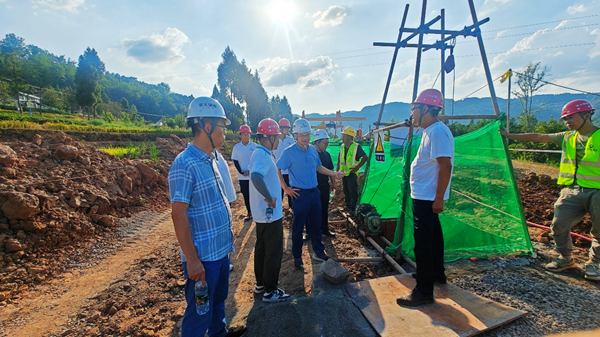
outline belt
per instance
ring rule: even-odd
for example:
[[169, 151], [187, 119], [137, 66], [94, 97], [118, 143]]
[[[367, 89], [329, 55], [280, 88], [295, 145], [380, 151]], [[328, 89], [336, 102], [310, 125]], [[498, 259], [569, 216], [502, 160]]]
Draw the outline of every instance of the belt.
[[301, 191], [308, 192], [313, 192], [317, 190], [317, 187], [309, 189], [304, 189], [295, 187], [291, 187], [297, 189]]
[[569, 187], [567, 188], [577, 189], [581, 191], [582, 190], [593, 190], [596, 188], [582, 187], [578, 185], [570, 185], [566, 187]]

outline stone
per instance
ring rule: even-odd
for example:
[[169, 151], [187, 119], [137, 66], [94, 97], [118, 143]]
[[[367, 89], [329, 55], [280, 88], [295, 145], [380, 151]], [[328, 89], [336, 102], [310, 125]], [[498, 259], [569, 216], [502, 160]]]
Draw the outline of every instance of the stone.
[[11, 166], [18, 162], [18, 158], [16, 152], [10, 147], [6, 145], [1, 145], [0, 143], [0, 165], [7, 166]]
[[75, 195], [70, 198], [69, 205], [70, 206], [75, 209], [80, 208], [82, 203], [80, 197], [76, 195]]
[[22, 251], [28, 247], [24, 244], [22, 244], [16, 239], [12, 238], [5, 241], [5, 248], [6, 252], [13, 252]]
[[150, 184], [154, 182], [158, 179], [158, 173], [153, 169], [147, 165], [141, 162], [137, 162], [136, 167], [140, 173], [142, 177], [142, 182], [145, 184]]
[[6, 195], [8, 200], [3, 203], [1, 209], [7, 219], [11, 220], [16, 219], [20, 219], [25, 220], [30, 218], [34, 215], [40, 212], [39, 205], [39, 198], [34, 195], [21, 192], [11, 192]]
[[339, 284], [345, 281], [349, 276], [349, 272], [346, 268], [336, 261], [330, 258], [325, 262], [321, 265], [321, 270], [325, 279], [329, 282], [333, 284]]
[[43, 139], [41, 135], [37, 134], [35, 134], [33, 138], [32, 143], [36, 145], [41, 146], [43, 142]]
[[107, 215], [100, 217], [97, 222], [98, 224], [103, 226], [106, 227], [114, 227], [116, 223], [116, 219], [113, 216]]
[[67, 145], [62, 145], [57, 147], [56, 148], [55, 153], [58, 158], [62, 160], [69, 160], [76, 159], [79, 155], [79, 151], [75, 146]]
[[133, 181], [129, 176], [125, 175], [126, 176], [123, 176], [121, 183], [121, 187], [124, 191], [128, 193], [132, 193], [133, 189]]

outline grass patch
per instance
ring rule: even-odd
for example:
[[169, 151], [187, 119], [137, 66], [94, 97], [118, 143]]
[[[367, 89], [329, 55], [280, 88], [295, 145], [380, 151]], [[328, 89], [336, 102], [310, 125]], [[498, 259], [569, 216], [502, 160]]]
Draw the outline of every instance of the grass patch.
[[112, 155], [119, 158], [138, 159], [146, 157], [149, 157], [151, 161], [158, 162], [159, 160], [160, 151], [153, 142], [145, 142], [143, 143], [135, 144], [131, 143], [126, 147], [110, 146], [98, 148], [103, 151]]

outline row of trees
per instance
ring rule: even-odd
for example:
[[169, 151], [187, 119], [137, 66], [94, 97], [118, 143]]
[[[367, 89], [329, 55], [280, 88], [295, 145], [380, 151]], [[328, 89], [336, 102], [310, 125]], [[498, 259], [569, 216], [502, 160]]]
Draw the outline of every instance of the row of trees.
[[286, 96], [280, 97], [279, 95], [269, 98], [262, 84], [257, 71], [252, 72], [246, 65], [244, 60], [239, 62], [233, 50], [227, 47], [222, 55], [222, 61], [219, 65], [217, 70], [218, 74], [218, 79], [217, 83], [214, 87], [212, 97], [218, 100], [224, 107], [229, 118], [232, 122], [232, 128], [236, 129], [245, 121], [244, 114], [248, 123], [253, 130], [256, 130], [259, 121], [268, 117], [277, 120], [284, 117], [292, 121], [292, 111]]
[[120, 120], [122, 113], [126, 111], [128, 119], [141, 121], [144, 117], [150, 120], [158, 120], [163, 116], [174, 117], [179, 114], [185, 114], [188, 104], [194, 97], [172, 93], [168, 84], [162, 83], [155, 85], [142, 82], [133, 77], [127, 77], [107, 72], [105, 66], [94, 49], [88, 47], [79, 58], [77, 63], [62, 56], [57, 56], [36, 46], [25, 44], [24, 39], [8, 33], [0, 43], [0, 102], [16, 102], [18, 108], [18, 93], [22, 92], [41, 97], [43, 106], [69, 112], [83, 111], [91, 117], [103, 116], [102, 112], [109, 112]]
[[[105, 66], [95, 49], [88, 47], [79, 58], [77, 63], [62, 56], [56, 56], [38, 47], [25, 44], [24, 39], [8, 33], [0, 43], [0, 102], [15, 102], [19, 108], [18, 94], [22, 92], [41, 97], [44, 106], [68, 112], [80, 111], [88, 115], [88, 118], [100, 117], [106, 120], [121, 119], [140, 121], [144, 119], [155, 120], [162, 119], [164, 123], [170, 126], [185, 126], [185, 117], [189, 103], [194, 97], [172, 93], [168, 84], [162, 83], [155, 85], [142, 82], [133, 77], [128, 77], [106, 71]], [[274, 96], [269, 98], [261, 82], [258, 72], [247, 67], [244, 60], [240, 62], [233, 51], [228, 46], [222, 54], [222, 61], [218, 68], [218, 79], [211, 96], [221, 102], [233, 124], [234, 129], [247, 122], [255, 129], [262, 118], [269, 117], [278, 120], [284, 117], [292, 120], [292, 110], [286, 97]]]

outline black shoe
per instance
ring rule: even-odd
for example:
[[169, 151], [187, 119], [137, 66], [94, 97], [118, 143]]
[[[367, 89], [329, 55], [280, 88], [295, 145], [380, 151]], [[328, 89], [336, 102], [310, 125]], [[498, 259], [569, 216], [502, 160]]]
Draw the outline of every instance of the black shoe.
[[294, 259], [294, 265], [297, 270], [304, 270], [304, 266], [302, 260], [300, 259]]
[[[444, 275], [440, 276], [434, 276], [434, 283], [437, 284], [447, 284], [447, 277]], [[411, 274], [414, 279], [417, 279], [417, 273], [416, 272]]]
[[432, 294], [428, 296], [423, 294], [415, 288], [412, 292], [404, 297], [398, 298], [396, 301], [398, 305], [403, 306], [412, 307], [429, 304], [434, 304], [434, 299]]
[[244, 219], [246, 221], [251, 220], [253, 219], [252, 214], [248, 214]]
[[239, 327], [229, 330], [227, 334], [226, 333], [226, 337], [240, 337], [245, 335], [247, 331], [247, 329], [244, 325], [244, 327]]
[[335, 237], [336, 234], [329, 231], [325, 231], [321, 233], [323, 234], [322, 235], [330, 237]]

